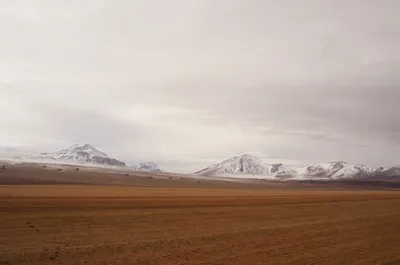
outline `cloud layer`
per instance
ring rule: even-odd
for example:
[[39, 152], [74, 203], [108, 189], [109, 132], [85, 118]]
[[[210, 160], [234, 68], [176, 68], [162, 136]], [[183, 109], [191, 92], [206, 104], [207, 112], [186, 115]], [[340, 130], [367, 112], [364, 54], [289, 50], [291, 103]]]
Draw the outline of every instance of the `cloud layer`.
[[179, 0], [165, 1], [92, 0], [80, 1], [34, 1], [21, 0], [3, 2], [0, 14], [0, 34], [5, 41], [0, 42], [0, 108], [3, 118], [0, 133], [0, 146], [3, 150], [50, 151], [76, 143], [91, 143], [113, 156], [131, 161], [152, 160], [160, 163], [167, 170], [192, 171], [222, 158], [244, 152], [251, 152], [268, 159], [309, 163], [339, 159], [376, 166], [399, 164], [400, 142], [399, 108], [400, 88], [400, 34], [399, 1], [379, 1], [355, 0], [339, 2], [331, 0], [285, 1], [210, 1]]

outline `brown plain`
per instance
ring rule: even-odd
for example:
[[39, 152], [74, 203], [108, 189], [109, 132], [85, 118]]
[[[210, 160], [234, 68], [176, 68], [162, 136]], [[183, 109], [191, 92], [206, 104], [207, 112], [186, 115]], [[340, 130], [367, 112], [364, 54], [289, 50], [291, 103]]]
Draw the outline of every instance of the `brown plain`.
[[[181, 187], [177, 184], [164, 187], [158, 185], [145, 187], [100, 185], [0, 185], [0, 264], [168, 264], [400, 264], [400, 191], [382, 190], [251, 188], [232, 188], [217, 184], [210, 188], [198, 186], [194, 180], [191, 187]], [[146, 178], [145, 182], [157, 182], [162, 180]]]

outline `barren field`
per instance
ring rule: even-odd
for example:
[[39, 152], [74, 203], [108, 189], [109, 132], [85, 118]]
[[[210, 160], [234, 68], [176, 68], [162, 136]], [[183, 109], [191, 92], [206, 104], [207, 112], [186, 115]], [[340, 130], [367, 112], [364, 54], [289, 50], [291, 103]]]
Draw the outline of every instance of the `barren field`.
[[87, 185], [119, 186], [143, 188], [158, 188], [211, 189], [297, 189], [343, 189], [396, 190], [400, 191], [400, 178], [390, 179], [353, 180], [329, 181], [280, 181], [247, 179], [211, 178], [189, 175], [160, 172], [136, 172], [126, 169], [111, 169], [87, 167], [80, 166], [78, 171], [76, 171], [77, 166], [65, 165], [56, 165], [28, 164], [8, 165], [6, 170], [0, 169], [0, 185], [61, 185], [59, 184]]
[[67, 185], [37, 185], [33, 186], [15, 185], [7, 186], [0, 186], [0, 264], [195, 264], [400, 264], [400, 193], [395, 191], [330, 190], [251, 189], [149, 188], [105, 186]]

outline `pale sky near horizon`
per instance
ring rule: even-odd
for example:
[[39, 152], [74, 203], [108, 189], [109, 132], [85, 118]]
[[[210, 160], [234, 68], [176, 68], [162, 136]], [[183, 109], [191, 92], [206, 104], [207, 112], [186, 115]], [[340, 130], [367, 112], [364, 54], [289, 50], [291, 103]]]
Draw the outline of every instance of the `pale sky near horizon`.
[[2, 117], [0, 128], [0, 154], [54, 151], [78, 143], [90, 143], [113, 157], [129, 161], [153, 161], [170, 171], [191, 172], [225, 158], [242, 153], [251, 153], [265, 159], [294, 163], [313, 163], [340, 160], [374, 166], [400, 165], [400, 16], [400, 1], [394, 0], [218, 0], [118, 0], [4, 0], [0, 4], [0, 110]]

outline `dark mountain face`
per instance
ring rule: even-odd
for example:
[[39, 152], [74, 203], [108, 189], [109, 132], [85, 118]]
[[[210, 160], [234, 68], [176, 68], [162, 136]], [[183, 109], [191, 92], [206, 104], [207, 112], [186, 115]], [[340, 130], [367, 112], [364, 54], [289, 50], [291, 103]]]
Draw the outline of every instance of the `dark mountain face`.
[[123, 167], [124, 167], [127, 165], [123, 162], [115, 159], [109, 158], [107, 158], [94, 156], [90, 159], [88, 159], [88, 162], [97, 164], [108, 165]]

